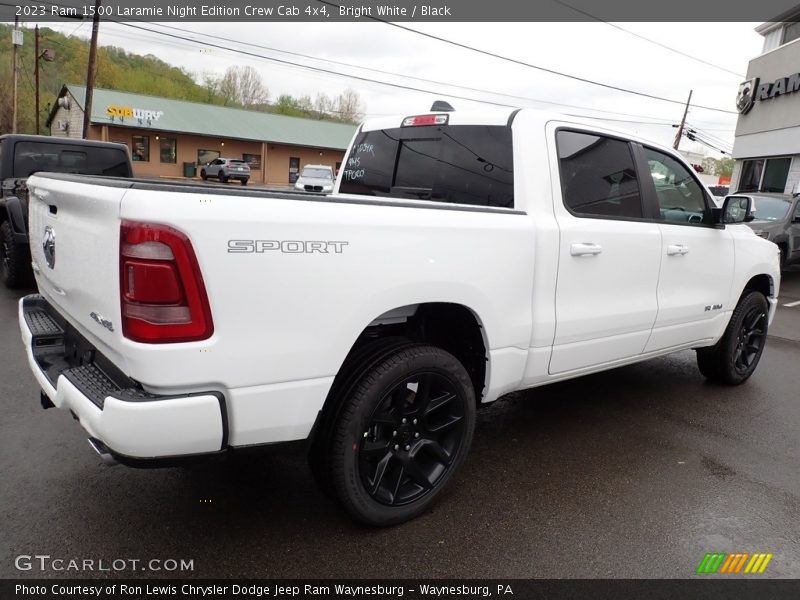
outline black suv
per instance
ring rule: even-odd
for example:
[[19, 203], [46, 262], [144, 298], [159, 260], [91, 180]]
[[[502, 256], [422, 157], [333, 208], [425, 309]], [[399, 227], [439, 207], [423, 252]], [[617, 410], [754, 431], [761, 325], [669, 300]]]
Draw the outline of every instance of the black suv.
[[45, 136], [9, 134], [0, 136], [0, 276], [6, 287], [12, 288], [30, 284], [32, 279], [31, 262], [27, 231], [27, 212], [28, 202], [26, 182], [28, 177], [37, 171], [48, 172], [73, 173], [125, 177], [133, 177], [130, 154], [125, 144]]

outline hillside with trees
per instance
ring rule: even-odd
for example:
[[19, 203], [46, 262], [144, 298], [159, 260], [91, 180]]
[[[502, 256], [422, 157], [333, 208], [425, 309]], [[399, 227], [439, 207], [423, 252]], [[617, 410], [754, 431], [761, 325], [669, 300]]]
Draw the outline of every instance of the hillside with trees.
[[[295, 98], [281, 93], [273, 103], [269, 88], [252, 66], [231, 66], [222, 76], [210, 73], [197, 74], [171, 65], [152, 55], [137, 55], [116, 47], [102, 46], [98, 49], [95, 85], [102, 88], [247, 109], [293, 116], [355, 123], [362, 119], [365, 109], [357, 93], [349, 89], [334, 99], [320, 92], [312, 102], [310, 97]], [[68, 36], [43, 26], [40, 30], [40, 52], [47, 48], [54, 52], [54, 61], [40, 60], [40, 114], [42, 133], [48, 133], [44, 125], [52, 103], [65, 83], [85, 85], [89, 48], [88, 40]], [[34, 60], [35, 49], [34, 28], [23, 28], [24, 42], [18, 56], [18, 133], [33, 133], [35, 129]], [[0, 25], [0, 54], [0, 86], [7, 92], [0, 97], [0, 134], [11, 131], [12, 109], [12, 47], [10, 43], [12, 26]]]

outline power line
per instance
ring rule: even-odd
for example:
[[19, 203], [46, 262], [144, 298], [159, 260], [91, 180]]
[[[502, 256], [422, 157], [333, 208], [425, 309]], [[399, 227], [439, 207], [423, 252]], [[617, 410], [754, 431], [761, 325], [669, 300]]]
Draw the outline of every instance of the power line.
[[[521, 100], [561, 106], [611, 114], [641, 118], [650, 118], [646, 115], [642, 115], [612, 111], [585, 106], [547, 100], [542, 99], [499, 92], [428, 79], [410, 75], [406, 75], [344, 62], [305, 54], [247, 42], [239, 41], [211, 34], [207, 34], [158, 23], [157, 26], [194, 35], [204, 36], [209, 38], [294, 56], [363, 70], [381, 74], [400, 77], [428, 83], [443, 85], [449, 87]], [[652, 118], [655, 120], [667, 122], [668, 119]]]
[[[418, 30], [373, 16], [365, 15], [369, 19], [389, 25], [393, 27], [461, 48], [465, 49], [501, 60], [589, 84], [639, 96], [681, 105], [685, 105], [684, 101], [672, 99], [597, 81], [551, 69], [502, 55]], [[735, 111], [695, 104], [692, 107], [723, 113], [736, 114]], [[324, 0], [316, 0], [319, 2], [339, 9], [340, 5]]]
[[628, 34], [655, 45], [680, 55], [698, 62], [741, 78], [745, 76], [728, 69], [684, 52], [672, 47], [641, 35], [610, 22], [560, 0], [551, 0], [554, 2], [578, 13]]

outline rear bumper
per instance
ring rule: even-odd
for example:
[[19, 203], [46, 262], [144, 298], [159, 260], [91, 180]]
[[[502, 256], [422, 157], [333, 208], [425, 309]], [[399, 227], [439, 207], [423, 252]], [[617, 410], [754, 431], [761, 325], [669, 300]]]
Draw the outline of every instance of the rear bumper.
[[147, 393], [134, 381], [124, 375], [102, 355], [40, 295], [29, 295], [19, 301], [19, 324], [30, 367], [44, 393], [57, 408], [69, 410], [93, 439], [100, 442], [112, 456], [122, 462], [147, 466], [147, 462], [168, 464], [173, 461], [218, 453], [226, 449], [228, 437], [227, 411], [224, 396], [218, 392], [206, 392], [186, 395], [162, 396]]

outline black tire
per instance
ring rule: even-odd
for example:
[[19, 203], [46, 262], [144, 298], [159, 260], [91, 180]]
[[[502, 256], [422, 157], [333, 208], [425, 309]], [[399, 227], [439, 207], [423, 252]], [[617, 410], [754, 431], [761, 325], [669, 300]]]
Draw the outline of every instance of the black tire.
[[225, 174], [223, 170], [220, 170], [218, 174], [219, 181], [222, 183], [228, 183], [228, 178]]
[[388, 356], [402, 348], [415, 345], [405, 337], [386, 337], [369, 341], [361, 345], [351, 352], [342, 365], [329, 393], [323, 410], [313, 432], [308, 457], [310, 468], [317, 484], [325, 494], [335, 500], [335, 497], [331, 475], [331, 448], [334, 428], [343, 407], [340, 399], [350, 396], [363, 376]]
[[766, 342], [768, 323], [768, 302], [762, 293], [754, 291], [745, 291], [734, 310], [730, 321], [720, 341], [714, 347], [697, 349], [697, 360], [700, 371], [708, 380], [729, 385], [739, 385], [751, 376], [758, 364]]
[[386, 354], [361, 376], [350, 393], [340, 398], [341, 409], [332, 428], [330, 451], [330, 476], [335, 496], [346, 511], [357, 521], [371, 526], [389, 526], [406, 521], [421, 514], [441, 496], [464, 461], [472, 441], [475, 422], [475, 394], [467, 371], [455, 357], [440, 348], [421, 344], [402, 347]]
[[202, 169], [200, 173], [201, 178], [204, 182], [205, 181], [209, 178], [208, 177], [205, 169]]
[[29, 285], [32, 279], [30, 250], [27, 245], [16, 243], [13, 239], [12, 230], [8, 221], [3, 221], [0, 225], [0, 277], [7, 288], [13, 289]]
[[784, 271], [786, 267], [787, 255], [787, 248], [786, 244], [778, 244], [779, 252], [779, 261], [780, 271]]
[[246, 186], [249, 180], [247, 179], [242, 179], [241, 181], [241, 185], [244, 186]]

